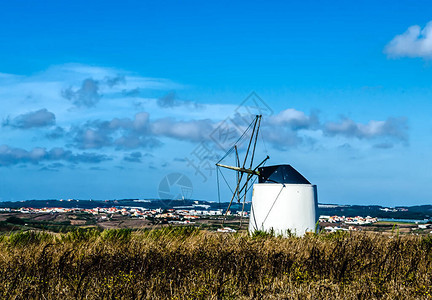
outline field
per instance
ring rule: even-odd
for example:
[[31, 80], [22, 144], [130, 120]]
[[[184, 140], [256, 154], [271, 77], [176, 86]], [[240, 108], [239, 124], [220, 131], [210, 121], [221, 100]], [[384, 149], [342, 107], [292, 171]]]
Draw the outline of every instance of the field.
[[252, 237], [245, 234], [220, 234], [191, 227], [166, 227], [158, 230], [146, 230], [114, 229], [102, 231], [81, 229], [65, 233], [51, 233], [31, 231], [14, 233], [1, 236], [0, 249], [0, 296], [5, 299], [252, 299], [256, 298], [275, 299], [287, 298], [292, 299], [402, 299], [429, 298], [432, 292], [432, 238], [425, 236], [401, 235], [395, 233], [390, 236], [373, 233], [342, 233], [311, 235], [300, 238], [293, 237], [287, 238], [272, 237], [260, 232]]

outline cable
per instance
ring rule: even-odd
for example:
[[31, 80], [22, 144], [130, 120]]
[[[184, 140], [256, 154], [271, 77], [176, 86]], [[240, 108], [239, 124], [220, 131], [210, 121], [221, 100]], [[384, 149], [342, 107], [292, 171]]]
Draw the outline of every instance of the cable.
[[222, 171], [220, 171], [220, 173], [222, 176], [224, 180], [231, 192], [232, 193], [234, 193], [227, 181], [225, 177], [226, 176], [224, 176]]
[[257, 220], [256, 222], [256, 220], [254, 211], [253, 206], [253, 201], [251, 204], [251, 210], [250, 215], [253, 216], [253, 220], [255, 225], [254, 228], [254, 230], [258, 230]]
[[217, 185], [218, 197], [219, 209], [221, 209], [220, 191], [220, 187], [219, 174], [219, 167], [217, 167]]
[[254, 122], [255, 122], [255, 118], [249, 125], [247, 128], [234, 144], [226, 153], [217, 163], [219, 163], [229, 155], [233, 150], [235, 145], [239, 144], [238, 143], [245, 135], [249, 130]]
[[285, 189], [285, 184], [282, 184], [282, 187], [273, 203], [264, 220], [262, 223], [262, 227], [263, 226], [272, 209], [273, 209], [273, 207], [281, 193], [283, 189], [284, 187]]
[[266, 155], [268, 155], [268, 149], [267, 149], [263, 134], [262, 135], [262, 130], [260, 133], [264, 147]]

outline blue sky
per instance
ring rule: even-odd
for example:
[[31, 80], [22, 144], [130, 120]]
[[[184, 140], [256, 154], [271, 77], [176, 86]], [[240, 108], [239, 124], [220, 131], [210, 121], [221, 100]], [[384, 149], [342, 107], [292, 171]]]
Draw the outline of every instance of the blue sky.
[[[63, 198], [98, 199], [158, 197], [158, 186], [163, 177], [174, 172], [184, 173], [192, 180], [194, 187], [193, 198], [216, 200], [216, 175], [204, 167], [223, 153], [214, 137], [221, 123], [239, 118], [235, 113], [238, 105], [254, 91], [271, 110], [264, 118], [259, 156], [271, 155], [270, 164], [290, 163], [318, 186], [320, 203], [411, 205], [430, 203], [432, 192], [428, 187], [432, 179], [431, 139], [432, 127], [432, 27], [431, 4], [427, 1], [396, 1], [328, 2], [319, 1], [243, 2], [168, 2], [148, 3], [140, 1], [76, 1], [69, 3], [58, 1], [11, 1], [3, 4], [0, 13], [0, 139], [0, 200]], [[206, 178], [196, 172], [187, 161], [202, 143], [211, 149], [212, 155], [198, 161]]]

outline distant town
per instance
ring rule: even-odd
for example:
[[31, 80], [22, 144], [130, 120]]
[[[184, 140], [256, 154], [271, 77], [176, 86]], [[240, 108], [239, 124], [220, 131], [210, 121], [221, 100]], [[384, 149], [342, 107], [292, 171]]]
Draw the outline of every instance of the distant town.
[[[246, 230], [248, 222], [250, 203], [247, 203], [243, 212], [241, 204], [234, 202], [226, 216], [225, 230], [220, 229], [226, 211], [227, 203], [219, 203], [197, 200], [179, 199], [181, 200], [137, 199], [107, 200], [99, 201], [93, 200], [62, 199], [58, 200], [33, 200], [14, 202], [0, 202], [0, 230], [4, 232], [12, 230], [39, 229], [58, 232], [69, 231], [76, 227], [89, 228], [152, 228], [156, 226], [183, 225], [199, 226], [207, 229], [229, 232], [234, 232], [238, 230]], [[337, 205], [333, 204], [319, 204], [319, 224], [321, 229], [328, 232], [368, 230], [386, 232], [393, 230], [396, 223], [401, 233], [431, 233], [432, 225], [432, 206], [394, 207]]]

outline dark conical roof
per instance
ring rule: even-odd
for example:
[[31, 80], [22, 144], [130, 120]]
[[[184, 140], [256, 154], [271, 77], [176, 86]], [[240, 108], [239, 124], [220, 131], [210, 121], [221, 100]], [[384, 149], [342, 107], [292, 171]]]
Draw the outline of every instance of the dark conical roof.
[[277, 165], [273, 166], [262, 167], [258, 169], [260, 174], [259, 177], [259, 183], [277, 183], [300, 184], [311, 184], [308, 180], [295, 169], [290, 165]]

